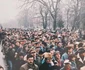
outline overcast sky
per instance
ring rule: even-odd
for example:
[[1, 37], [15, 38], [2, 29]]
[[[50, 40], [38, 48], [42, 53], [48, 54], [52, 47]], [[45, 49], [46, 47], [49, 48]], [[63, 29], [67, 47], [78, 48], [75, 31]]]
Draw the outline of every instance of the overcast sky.
[[15, 19], [17, 15], [19, 12], [18, 7], [17, 9], [17, 4], [18, 4], [17, 0], [0, 0], [0, 23], [3, 23], [9, 21], [11, 19]]

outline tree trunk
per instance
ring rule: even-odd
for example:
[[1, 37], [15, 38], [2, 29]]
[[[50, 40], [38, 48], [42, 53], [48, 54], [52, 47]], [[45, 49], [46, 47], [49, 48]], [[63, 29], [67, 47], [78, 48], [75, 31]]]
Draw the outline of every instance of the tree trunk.
[[56, 18], [53, 23], [53, 30], [56, 30]]

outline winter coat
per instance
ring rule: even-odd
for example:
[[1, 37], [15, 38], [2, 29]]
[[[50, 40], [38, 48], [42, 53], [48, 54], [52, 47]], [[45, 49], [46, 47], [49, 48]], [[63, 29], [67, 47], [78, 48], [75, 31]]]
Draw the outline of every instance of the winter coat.
[[26, 63], [20, 67], [20, 70], [39, 70], [38, 66], [35, 64], [31, 65], [28, 63]]
[[83, 61], [80, 57], [76, 59], [77, 68], [80, 70], [81, 67], [85, 66], [85, 56]]
[[40, 67], [39, 70], [52, 70], [52, 67], [50, 63], [48, 63], [44, 62]]

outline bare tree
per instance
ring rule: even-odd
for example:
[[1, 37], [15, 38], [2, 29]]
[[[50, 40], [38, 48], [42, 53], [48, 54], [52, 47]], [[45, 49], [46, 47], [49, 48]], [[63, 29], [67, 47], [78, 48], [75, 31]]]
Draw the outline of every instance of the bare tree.
[[84, 30], [85, 30], [85, 0], [80, 0], [80, 6], [81, 4], [80, 13], [80, 25], [81, 23], [80, 28]]
[[[40, 13], [42, 20], [43, 28], [46, 29], [47, 28], [48, 18], [48, 10], [42, 7], [44, 6], [40, 5]], [[43, 10], [44, 9], [46, 10]]]
[[70, 24], [72, 28], [72, 30], [75, 30], [79, 28], [80, 24], [80, 1], [78, 0], [70, 0], [72, 1], [68, 0], [70, 1], [70, 4], [68, 3], [67, 15], [66, 13], [67, 17], [67, 30], [69, 25], [68, 23], [70, 23]]
[[74, 24], [73, 29], [75, 29], [75, 30], [79, 28], [77, 25], [79, 25], [79, 20], [80, 22], [79, 16], [80, 18], [79, 11], [79, 2], [81, 1], [78, 0], [74, 1], [75, 6], [74, 4]]
[[[58, 7], [61, 0], [23, 0], [24, 2], [23, 6], [24, 5], [28, 5], [29, 3], [33, 3], [31, 5], [36, 2], [40, 3], [41, 4], [45, 7], [46, 7], [46, 8], [50, 14], [53, 20], [53, 27], [54, 31], [56, 28], [57, 20], [58, 8]], [[46, 14], [47, 14], [47, 13], [46, 12]]]

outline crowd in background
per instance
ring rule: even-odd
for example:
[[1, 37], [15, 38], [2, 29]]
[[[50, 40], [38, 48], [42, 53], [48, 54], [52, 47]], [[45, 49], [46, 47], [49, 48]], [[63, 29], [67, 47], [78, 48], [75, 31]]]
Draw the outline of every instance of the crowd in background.
[[2, 51], [5, 56], [8, 66], [8, 70], [85, 70], [85, 39], [84, 41], [85, 37], [85, 32], [83, 31], [69, 31], [65, 29], [59, 30], [61, 29], [59, 29], [54, 32], [55, 31], [45, 30], [30, 30], [14, 29], [4, 29], [6, 30], [1, 30], [0, 33], [1, 33], [0, 36], [0, 40], [2, 40], [2, 44], [3, 48]]

